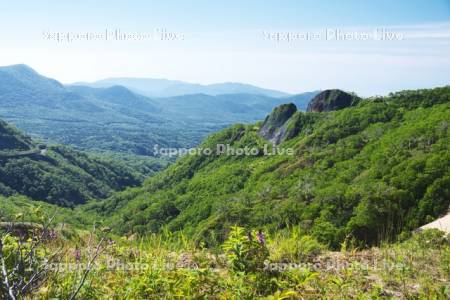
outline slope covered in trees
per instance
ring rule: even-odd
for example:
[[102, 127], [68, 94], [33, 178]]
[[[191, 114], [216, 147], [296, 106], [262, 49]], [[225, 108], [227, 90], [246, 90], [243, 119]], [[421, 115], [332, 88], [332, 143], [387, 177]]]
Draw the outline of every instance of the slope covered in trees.
[[126, 164], [110, 158], [87, 154], [64, 146], [54, 145], [48, 147], [44, 145], [35, 143], [32, 139], [4, 122], [0, 120], [0, 194], [9, 196], [15, 194], [25, 195], [35, 200], [39, 200], [63, 206], [71, 206], [84, 203], [92, 199], [98, 199], [105, 198], [111, 195], [113, 191], [117, 191], [141, 183], [144, 177], [143, 173], [135, 170]]
[[276, 106], [291, 101], [301, 104], [313, 97], [315, 93], [300, 94], [289, 98], [281, 98], [266, 96], [262, 94], [246, 93], [239, 89], [232, 94], [211, 96], [203, 94], [181, 95], [174, 97], [152, 99], [132, 91], [122, 86], [114, 85], [98, 88], [75, 85], [66, 86], [53, 79], [42, 76], [26, 65], [0, 66], [0, 118], [7, 120], [28, 133], [50, 141], [72, 146], [91, 151], [108, 151], [149, 156], [154, 156], [153, 149], [155, 145], [162, 147], [194, 147], [207, 135], [237, 122], [254, 122], [262, 118]]
[[118, 232], [146, 234], [159, 231], [166, 227], [171, 230], [184, 230], [198, 239], [212, 244], [222, 239], [230, 225], [236, 224], [254, 228], [265, 227], [271, 231], [296, 223], [321, 242], [336, 248], [346, 238], [353, 237], [364, 243], [373, 243], [407, 233], [447, 210], [450, 203], [450, 164], [448, 123], [450, 119], [450, 87], [427, 90], [405, 91], [384, 97], [361, 100], [358, 105], [336, 111], [317, 113], [297, 111], [288, 119], [290, 133], [278, 147], [282, 149], [292, 148], [295, 155], [263, 155], [264, 145], [269, 142], [259, 135], [261, 123], [249, 126], [237, 125], [210, 136], [199, 148], [215, 149], [217, 144], [229, 144], [235, 148], [254, 147], [262, 151], [257, 155], [188, 155], [161, 173], [151, 178], [141, 187], [118, 193], [106, 201], [88, 207], [103, 215]]

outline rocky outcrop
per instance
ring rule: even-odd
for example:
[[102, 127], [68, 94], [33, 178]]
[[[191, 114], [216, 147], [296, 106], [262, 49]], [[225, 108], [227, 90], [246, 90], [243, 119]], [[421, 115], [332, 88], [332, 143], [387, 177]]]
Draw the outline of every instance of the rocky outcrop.
[[329, 90], [326, 90], [320, 93], [313, 98], [308, 105], [307, 112], [325, 112], [337, 110], [356, 105], [359, 102], [360, 98], [356, 96], [343, 91], [338, 89], [333, 89]]
[[284, 104], [277, 107], [267, 116], [262, 125], [259, 131], [259, 135], [269, 140], [275, 144], [278, 144], [282, 142], [284, 138], [287, 131], [288, 120], [297, 112], [297, 107], [292, 103]]
[[[313, 123], [317, 115], [304, 113], [297, 110], [296, 104], [290, 103], [278, 106], [267, 116], [259, 130], [259, 135], [277, 145], [296, 136]], [[342, 109], [348, 107], [356, 105], [360, 100], [360, 98], [356, 96], [337, 89], [326, 90], [318, 94], [312, 99], [308, 105], [307, 112], [325, 112]]]

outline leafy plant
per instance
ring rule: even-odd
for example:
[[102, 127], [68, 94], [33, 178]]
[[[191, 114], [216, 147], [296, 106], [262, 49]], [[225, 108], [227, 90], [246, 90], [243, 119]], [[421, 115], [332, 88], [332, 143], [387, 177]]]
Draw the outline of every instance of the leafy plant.
[[232, 226], [228, 239], [223, 243], [222, 247], [225, 252], [232, 270], [239, 272], [255, 272], [262, 269], [263, 265], [269, 254], [267, 249], [265, 240], [262, 232], [249, 232], [246, 236], [244, 228], [237, 226]]

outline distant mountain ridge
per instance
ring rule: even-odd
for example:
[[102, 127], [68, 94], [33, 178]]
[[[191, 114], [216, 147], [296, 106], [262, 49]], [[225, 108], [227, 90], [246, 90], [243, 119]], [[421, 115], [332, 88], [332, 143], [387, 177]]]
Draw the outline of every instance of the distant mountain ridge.
[[[96, 89], [71, 86], [66, 87], [55, 80], [41, 75], [25, 65], [16, 65], [5, 67], [0, 67], [0, 116], [28, 133], [63, 144], [72, 145], [91, 150], [110, 150], [120, 152], [133, 152], [146, 155], [151, 152], [140, 145], [140, 140], [145, 140], [152, 144], [157, 143], [165, 146], [164, 135], [174, 134], [168, 121], [158, 115], [159, 107], [147, 97], [135, 94], [123, 87], [114, 87], [107, 89]], [[167, 128], [154, 129], [163, 126]]]
[[93, 87], [110, 87], [116, 85], [121, 85], [141, 94], [151, 97], [170, 97], [194, 94], [204, 94], [214, 96], [225, 94], [246, 94], [261, 95], [278, 98], [290, 96], [290, 94], [276, 90], [261, 88], [253, 85], [233, 82], [210, 84], [206, 85], [173, 80], [145, 78], [135, 78], [119, 77], [117, 78], [108, 78], [89, 83], [90, 82], [84, 82], [74, 83], [74, 85], [81, 85]]
[[195, 147], [206, 135], [235, 123], [249, 123], [263, 119], [274, 107], [287, 102], [293, 102], [300, 108], [304, 108], [316, 92], [278, 98], [257, 94], [238, 93], [216, 95], [194, 94], [171, 97], [158, 97], [150, 98], [140, 94], [124, 86], [116, 85], [98, 88], [78, 85], [64, 85], [53, 79], [41, 75], [26, 65], [0, 66], [0, 117], [15, 124], [19, 128], [30, 134], [59, 143], [79, 147], [83, 149], [119, 152], [150, 156], [154, 155], [153, 150], [154, 146], [184, 148]]

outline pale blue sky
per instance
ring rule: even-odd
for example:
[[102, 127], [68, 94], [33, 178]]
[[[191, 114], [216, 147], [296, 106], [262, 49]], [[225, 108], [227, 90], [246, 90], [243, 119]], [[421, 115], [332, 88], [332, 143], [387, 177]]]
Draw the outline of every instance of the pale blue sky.
[[[318, 89], [339, 88], [355, 91], [363, 95], [384, 94], [398, 89], [430, 87], [449, 84], [450, 64], [450, 0], [346, 1], [233, 1], [0, 1], [0, 65], [26, 63], [41, 73], [64, 82], [87, 81], [116, 76], [165, 78], [204, 83], [239, 81], [293, 93]], [[94, 33], [117, 29], [131, 33], [153, 33], [159, 27], [183, 35], [185, 39], [176, 41], [116, 41], [112, 40], [59, 42], [45, 39], [44, 33], [64, 32], [79, 33], [90, 32]], [[280, 42], [265, 39], [263, 33], [324, 33], [330, 31], [373, 33], [377, 29], [385, 29], [402, 37], [397, 40], [337, 41], [331, 40]]]

